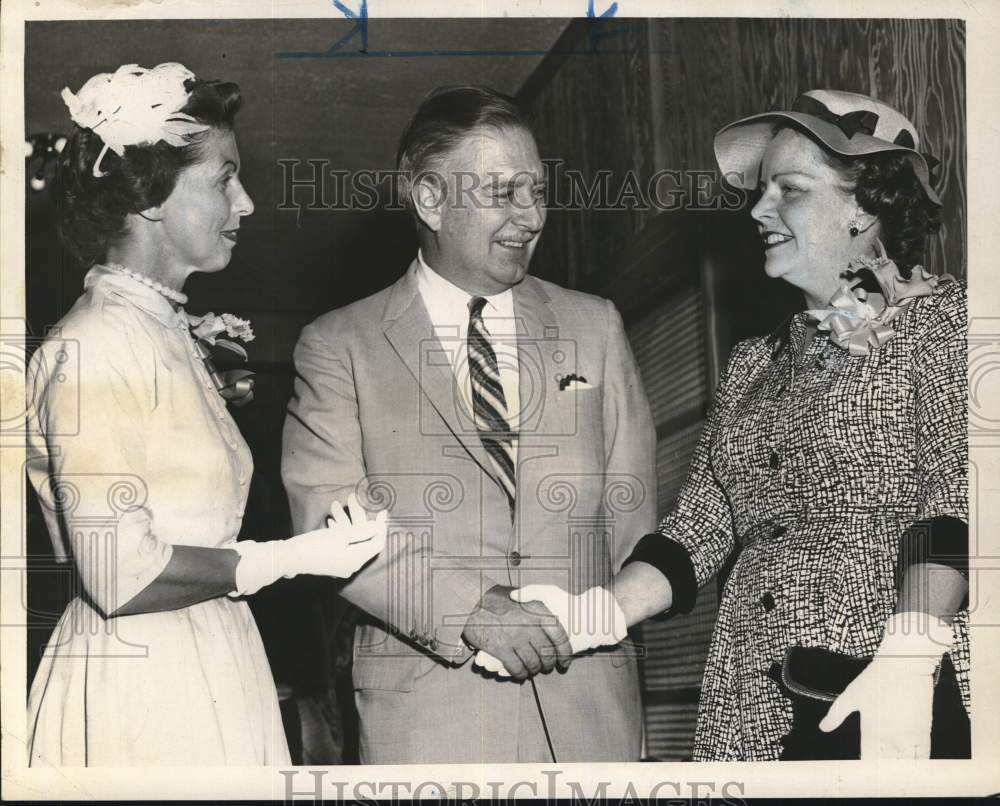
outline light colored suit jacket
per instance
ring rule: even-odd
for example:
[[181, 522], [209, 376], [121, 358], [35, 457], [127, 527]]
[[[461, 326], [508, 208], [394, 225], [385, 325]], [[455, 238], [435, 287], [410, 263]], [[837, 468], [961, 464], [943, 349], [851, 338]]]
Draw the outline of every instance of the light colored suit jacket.
[[[368, 509], [390, 509], [390, 535], [383, 553], [342, 586], [341, 594], [373, 618], [356, 635], [354, 674], [361, 720], [363, 761], [518, 760], [509, 744], [518, 737], [492, 721], [510, 718], [520, 684], [485, 678], [474, 669], [460, 634], [483, 593], [496, 584], [552, 583], [576, 593], [610, 581], [639, 538], [656, 526], [655, 434], [650, 411], [618, 312], [609, 301], [529, 277], [513, 289], [519, 360], [520, 422], [514, 519], [457, 385], [446, 351], [465, 348], [464, 334], [435, 334], [415, 281], [416, 262], [391, 288], [322, 316], [304, 329], [294, 355], [298, 377], [285, 425], [282, 470], [296, 533], [320, 527], [332, 501], [356, 492]], [[558, 760], [638, 759], [641, 719], [634, 646], [628, 644], [575, 659], [569, 671], [535, 677]], [[445, 703], [453, 712], [449, 718], [418, 706], [423, 701]], [[560, 389], [560, 379], [572, 373], [587, 381]], [[402, 749], [394, 729], [419, 736]], [[483, 700], [502, 706], [492, 717]], [[391, 697], [363, 696], [367, 692], [393, 692]]]

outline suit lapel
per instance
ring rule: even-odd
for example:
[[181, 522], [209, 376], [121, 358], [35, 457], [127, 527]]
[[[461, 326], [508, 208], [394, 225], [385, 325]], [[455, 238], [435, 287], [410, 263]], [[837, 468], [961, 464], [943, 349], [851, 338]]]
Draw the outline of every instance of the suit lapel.
[[[384, 318], [385, 336], [400, 359], [417, 382], [422, 392], [440, 418], [463, 447], [491, 478], [495, 472], [471, 420], [459, 416], [462, 399], [445, 348], [434, 334], [433, 326], [418, 290], [414, 273], [417, 265], [415, 260], [407, 272], [393, 287]], [[420, 428], [425, 426], [425, 413], [419, 414]]]
[[530, 275], [514, 289], [514, 311], [517, 322], [519, 366], [520, 445], [529, 445], [537, 435], [544, 443], [554, 436], [566, 434], [573, 424], [567, 420], [566, 413], [557, 403], [558, 377], [577, 371], [575, 353], [565, 336], [559, 332], [558, 324], [549, 304], [551, 299], [539, 281]]

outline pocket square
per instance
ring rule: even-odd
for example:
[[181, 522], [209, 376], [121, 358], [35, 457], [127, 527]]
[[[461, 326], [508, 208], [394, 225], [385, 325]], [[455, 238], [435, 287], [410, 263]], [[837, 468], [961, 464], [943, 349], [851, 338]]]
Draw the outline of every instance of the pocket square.
[[574, 374], [570, 374], [559, 379], [559, 391], [589, 389], [594, 387], [590, 384], [585, 377]]

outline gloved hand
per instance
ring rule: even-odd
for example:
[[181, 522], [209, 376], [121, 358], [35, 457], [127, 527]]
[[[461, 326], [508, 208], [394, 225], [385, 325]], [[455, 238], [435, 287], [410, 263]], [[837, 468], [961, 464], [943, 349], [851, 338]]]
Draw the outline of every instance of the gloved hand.
[[[576, 654], [602, 646], [619, 644], [627, 635], [625, 616], [613, 595], [603, 587], [595, 586], [581, 594], [573, 595], [554, 585], [532, 584], [510, 592], [510, 599], [522, 603], [540, 601], [557, 619], [569, 638], [572, 651]], [[480, 650], [474, 658], [474, 664], [501, 677], [510, 676], [503, 664], [491, 654]]]
[[888, 619], [883, 640], [873, 660], [832, 704], [819, 726], [825, 733], [836, 729], [850, 713], [859, 711], [861, 723], [861, 758], [928, 759], [930, 754], [934, 675], [941, 658], [952, 642], [952, 630], [944, 620], [923, 613], [907, 612], [895, 614]]
[[355, 495], [348, 496], [348, 514], [337, 500], [332, 503], [327, 528], [312, 531], [286, 539], [262, 542], [242, 541], [230, 546], [241, 555], [235, 570], [236, 589], [228, 595], [234, 597], [249, 595], [283, 577], [289, 578], [302, 574], [320, 575], [339, 578], [348, 578], [383, 549], [387, 532], [387, 510], [380, 510], [374, 519], [370, 519]]

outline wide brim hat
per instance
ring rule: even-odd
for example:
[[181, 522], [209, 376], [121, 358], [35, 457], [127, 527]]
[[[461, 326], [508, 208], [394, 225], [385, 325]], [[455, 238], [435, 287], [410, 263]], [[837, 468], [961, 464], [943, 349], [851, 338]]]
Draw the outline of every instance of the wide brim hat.
[[763, 155], [774, 134], [775, 123], [786, 123], [810, 136], [835, 154], [848, 158], [880, 153], [897, 152], [907, 155], [929, 200], [936, 205], [942, 204], [931, 183], [930, 170], [937, 165], [937, 160], [919, 151], [920, 140], [912, 123], [895, 109], [866, 95], [832, 90], [811, 90], [799, 96], [790, 110], [766, 112], [741, 119], [724, 127], [715, 135], [714, 148], [719, 166], [727, 181], [736, 186], [751, 190], [756, 187]]

